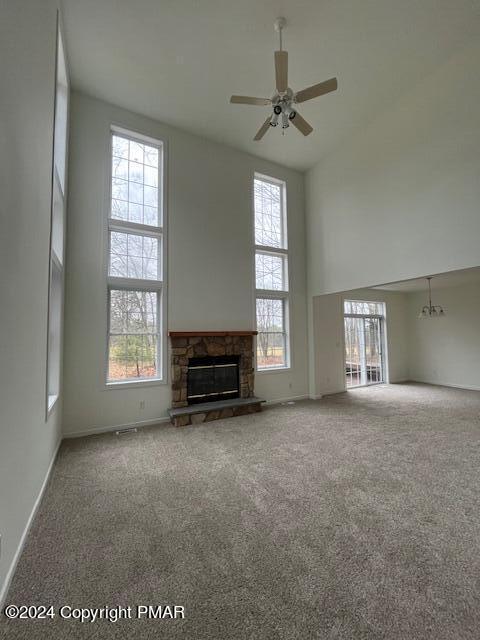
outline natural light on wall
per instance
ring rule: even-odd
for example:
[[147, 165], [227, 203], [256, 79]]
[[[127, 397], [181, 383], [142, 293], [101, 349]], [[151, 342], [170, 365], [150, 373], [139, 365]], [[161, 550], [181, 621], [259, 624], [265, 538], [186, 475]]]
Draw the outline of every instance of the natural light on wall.
[[288, 309], [288, 255], [286, 213], [286, 192], [285, 183], [257, 174], [254, 180], [254, 212], [255, 246], [256, 304], [257, 352], [257, 370], [288, 368], [289, 364]]
[[109, 221], [108, 269], [109, 311], [108, 365], [107, 378], [108, 383], [162, 379], [162, 310], [165, 304], [163, 254], [164, 230], [162, 208], [162, 181], [163, 147], [160, 141], [147, 141], [135, 134], [114, 130], [112, 134], [111, 167], [111, 205]]

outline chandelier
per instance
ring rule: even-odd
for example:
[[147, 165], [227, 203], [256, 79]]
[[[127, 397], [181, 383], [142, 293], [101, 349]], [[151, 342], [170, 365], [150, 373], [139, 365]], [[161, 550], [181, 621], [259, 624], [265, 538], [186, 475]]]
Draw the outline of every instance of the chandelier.
[[432, 277], [427, 277], [428, 285], [429, 298], [428, 305], [424, 305], [418, 317], [420, 319], [434, 317], [440, 317], [445, 315], [443, 307], [439, 305], [432, 305], [431, 294], [431, 281]]

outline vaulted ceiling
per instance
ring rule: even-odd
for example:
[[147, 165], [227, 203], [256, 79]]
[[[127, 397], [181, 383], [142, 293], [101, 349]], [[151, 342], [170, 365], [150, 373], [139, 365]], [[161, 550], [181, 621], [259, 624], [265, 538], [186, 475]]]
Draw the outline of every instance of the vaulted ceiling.
[[[476, 0], [296, 0], [137, 0], [63, 0], [66, 36], [73, 87], [92, 95], [191, 132], [277, 162], [303, 170], [311, 166], [360, 127], [387, 109], [472, 39], [480, 35], [480, 2]], [[339, 91], [302, 105], [301, 113], [315, 129], [307, 139], [291, 126], [282, 137], [280, 128], [269, 130], [262, 142], [253, 142], [253, 136], [268, 114], [268, 108], [228, 104], [231, 93], [271, 97], [274, 87], [273, 52], [279, 43], [272, 23], [278, 15], [284, 15], [288, 23], [284, 35], [284, 47], [289, 53], [289, 84], [295, 91], [337, 75]]]

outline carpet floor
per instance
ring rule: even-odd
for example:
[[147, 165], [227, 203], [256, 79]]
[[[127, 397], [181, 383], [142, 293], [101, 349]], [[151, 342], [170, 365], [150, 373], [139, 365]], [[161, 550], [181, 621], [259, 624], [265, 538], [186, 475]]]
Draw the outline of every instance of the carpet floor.
[[[168, 426], [149, 427], [128, 435], [108, 434], [64, 441], [7, 597], [7, 605], [54, 605], [55, 619], [0, 621], [0, 635], [9, 639], [78, 638], [298, 639], [466, 640], [480, 638], [480, 393], [418, 384], [400, 384], [359, 389], [323, 399], [273, 407], [259, 414], [178, 429]], [[139, 619], [87, 622], [61, 619], [57, 610], [62, 606], [90, 608], [131, 606], [156, 604], [185, 606], [185, 619]]]

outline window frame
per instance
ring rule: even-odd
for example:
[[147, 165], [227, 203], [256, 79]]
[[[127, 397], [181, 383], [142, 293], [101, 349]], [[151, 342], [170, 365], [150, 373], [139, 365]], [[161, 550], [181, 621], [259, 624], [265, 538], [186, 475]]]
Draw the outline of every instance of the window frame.
[[[66, 234], [66, 215], [68, 184], [68, 142], [70, 111], [70, 82], [68, 60], [65, 42], [64, 30], [60, 12], [57, 9], [56, 18], [55, 59], [54, 82], [54, 110], [52, 140], [51, 200], [48, 265], [47, 320], [46, 352], [45, 401], [45, 416], [46, 422], [55, 408], [62, 393], [62, 380], [64, 313], [65, 250]], [[60, 89], [64, 84], [65, 90], [66, 104], [65, 113], [65, 120], [64, 159], [58, 158], [58, 136], [57, 119], [60, 112], [58, 100]], [[52, 289], [55, 283], [60, 287], [58, 307], [53, 308], [54, 295]], [[57, 339], [53, 341], [50, 333], [55, 325], [58, 333]], [[58, 254], [55, 242], [61, 236], [61, 255]], [[52, 376], [56, 377], [55, 393], [50, 393], [52, 386]], [[63, 183], [59, 171], [58, 163], [61, 159], [63, 174]], [[61, 209], [59, 221], [55, 209], [59, 202]], [[51, 352], [54, 341], [58, 348], [58, 352]], [[60, 227], [60, 236], [55, 231], [54, 226]], [[60, 70], [64, 71], [64, 77], [60, 78]], [[59, 278], [54, 278], [55, 269]], [[56, 319], [52, 316], [56, 310]]]
[[[282, 301], [283, 308], [285, 357], [285, 364], [277, 366], [259, 367], [257, 354], [258, 348], [258, 334], [256, 340], [254, 357], [255, 365], [255, 373], [262, 374], [282, 373], [291, 369], [291, 341], [290, 318], [290, 278], [288, 236], [287, 199], [287, 186], [285, 181], [254, 171], [252, 182], [253, 237], [253, 267], [254, 289], [254, 325], [258, 332], [257, 319], [257, 299], [270, 299]], [[255, 184], [255, 180], [257, 180], [271, 184], [280, 188], [281, 230], [281, 246], [277, 247], [261, 244], [257, 244], [256, 239]], [[284, 261], [284, 281], [285, 290], [265, 289], [257, 288], [256, 267], [256, 259], [257, 253], [274, 256], [281, 256]]]
[[[101, 389], [108, 390], [134, 387], [168, 385], [167, 348], [167, 301], [168, 297], [167, 270], [167, 175], [166, 170], [168, 153], [166, 140], [161, 137], [153, 137], [137, 130], [127, 129], [117, 123], [111, 123], [109, 130], [107, 160], [108, 164], [107, 177], [108, 182], [104, 221], [105, 240], [104, 247], [104, 272], [106, 285], [105, 292], [105, 353]], [[157, 293], [157, 375], [153, 377], [110, 380], [108, 376], [109, 372], [110, 324], [110, 299], [112, 290], [139, 291], [151, 291]], [[113, 138], [115, 134], [131, 141], [156, 147], [158, 151], [158, 225], [147, 225], [111, 217], [112, 189], [112, 174]], [[141, 279], [113, 276], [109, 274], [110, 258], [111, 232], [116, 232], [158, 238], [161, 251], [159, 258], [159, 270], [162, 276], [158, 279]]]

